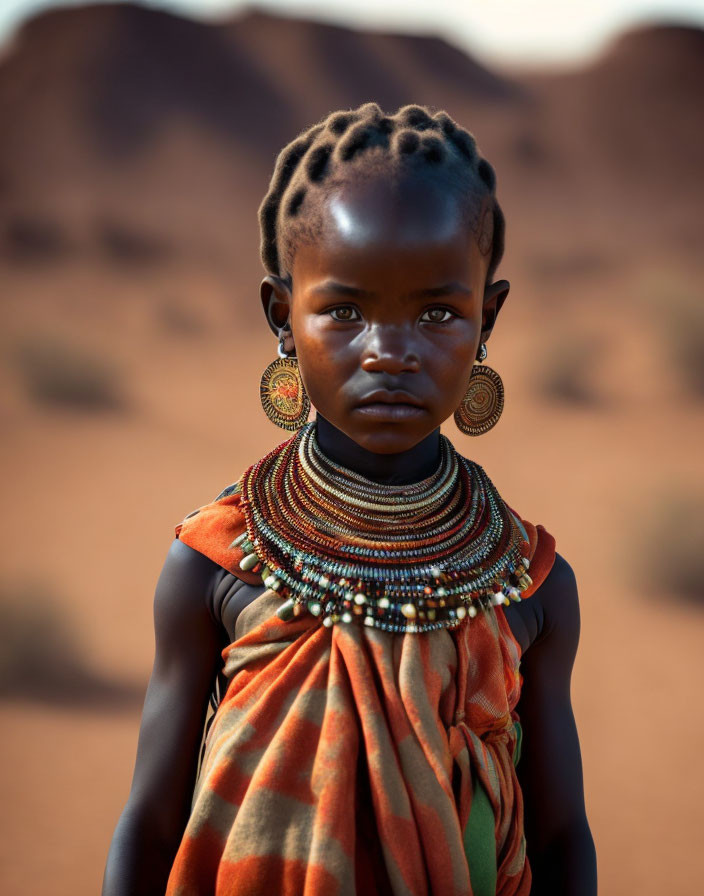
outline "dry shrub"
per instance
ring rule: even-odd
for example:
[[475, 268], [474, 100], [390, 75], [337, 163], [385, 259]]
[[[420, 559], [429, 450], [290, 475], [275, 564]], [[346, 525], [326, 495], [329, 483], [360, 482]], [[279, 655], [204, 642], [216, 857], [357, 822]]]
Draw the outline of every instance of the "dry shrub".
[[113, 708], [117, 705], [136, 705], [143, 696], [142, 689], [132, 684], [113, 681], [92, 670], [84, 658], [84, 652], [74, 626], [47, 586], [40, 582], [28, 582], [18, 585], [5, 582], [0, 588], [0, 624], [3, 635], [0, 644], [0, 698], [6, 700], [21, 700], [93, 708]]
[[28, 262], [35, 264], [45, 261], [55, 261], [63, 258], [71, 252], [72, 248], [71, 242], [63, 224], [58, 221], [33, 212], [26, 211], [11, 214], [5, 224], [0, 239], [0, 243], [6, 255], [15, 262]]
[[201, 312], [194, 306], [174, 296], [162, 298], [155, 308], [155, 314], [157, 322], [161, 329], [170, 334], [188, 337], [195, 337], [204, 335], [207, 331], [208, 327]]
[[49, 334], [34, 334], [27, 337], [14, 347], [12, 355], [16, 367], [31, 398], [39, 404], [66, 406], [87, 410], [123, 410], [127, 403], [122, 388], [121, 377], [115, 365], [101, 356]]
[[673, 490], [662, 491], [655, 497], [647, 511], [643, 514], [632, 551], [632, 563], [644, 585], [650, 585], [654, 590], [672, 592], [704, 609], [704, 495], [682, 485]]
[[94, 231], [100, 253], [110, 261], [122, 266], [150, 265], [164, 263], [172, 254], [172, 249], [165, 239], [157, 235], [144, 232], [118, 219], [103, 215], [94, 222]]
[[594, 280], [613, 268], [615, 263], [613, 257], [607, 255], [600, 250], [586, 248], [582, 250], [551, 252], [535, 252], [531, 260], [531, 272], [534, 278], [545, 284], [556, 283], [564, 284], [565, 280], [579, 281]]
[[536, 378], [538, 391], [549, 400], [582, 406], [602, 404], [603, 398], [593, 384], [593, 373], [600, 363], [603, 352], [603, 343], [595, 336], [579, 331], [565, 329], [554, 331], [538, 356]]
[[675, 366], [688, 393], [698, 399], [704, 399], [704, 303], [701, 295], [696, 295], [694, 291], [681, 287], [673, 286], [663, 295], [662, 306], [663, 318], [662, 331], [665, 338], [670, 362]]
[[701, 287], [682, 273], [664, 270], [646, 279], [640, 287], [648, 312], [657, 323], [656, 335], [665, 362], [671, 365], [678, 375], [683, 387], [690, 396], [698, 400], [704, 399], [704, 304], [701, 293]]

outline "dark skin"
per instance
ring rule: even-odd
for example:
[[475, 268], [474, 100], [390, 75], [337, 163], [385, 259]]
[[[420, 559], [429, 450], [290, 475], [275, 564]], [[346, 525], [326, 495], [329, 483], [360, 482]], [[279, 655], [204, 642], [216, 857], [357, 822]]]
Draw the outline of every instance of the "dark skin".
[[[265, 277], [261, 284], [261, 302], [273, 333], [284, 336], [284, 350], [296, 353], [305, 387], [317, 412], [318, 439], [324, 452], [337, 462], [381, 483], [413, 483], [433, 473], [439, 461], [439, 426], [453, 414], [463, 395], [481, 342], [487, 342], [509, 290], [508, 280], [485, 283], [489, 257], [486, 240], [468, 228], [455, 199], [425, 180], [406, 181], [399, 190], [385, 180], [349, 181], [326, 200], [321, 239], [297, 247], [291, 278]], [[242, 610], [265, 589], [246, 584], [176, 538], [170, 548], [154, 594], [156, 656], [146, 695], [131, 792], [112, 839], [103, 885], [102, 896], [143, 896], [162, 893], [188, 818], [208, 700], [221, 666], [220, 650], [236, 638], [235, 625]], [[597, 892], [596, 855], [585, 811], [580, 747], [570, 699], [570, 679], [580, 634], [578, 591], [571, 565], [558, 553], [552, 570], [531, 598], [501, 608], [521, 649], [522, 695], [516, 708], [525, 734], [517, 773], [523, 791], [527, 850], [533, 876], [532, 895], [594, 896]], [[400, 419], [358, 410], [359, 398], [378, 388], [405, 391], [421, 406]]]

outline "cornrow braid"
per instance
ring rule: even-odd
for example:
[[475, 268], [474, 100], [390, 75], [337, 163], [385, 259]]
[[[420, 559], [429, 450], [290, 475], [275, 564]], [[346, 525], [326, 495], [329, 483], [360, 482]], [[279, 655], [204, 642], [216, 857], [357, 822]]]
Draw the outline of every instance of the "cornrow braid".
[[[400, 107], [394, 115], [386, 115], [376, 102], [367, 102], [354, 109], [336, 110], [297, 135], [278, 155], [268, 191], [258, 209], [261, 259], [267, 272], [290, 280], [295, 247], [301, 240], [314, 240], [319, 234], [322, 204], [326, 195], [326, 186], [332, 186], [351, 174], [351, 164], [361, 160], [362, 170], [372, 173], [379, 170], [395, 172], [410, 159], [418, 159], [431, 175], [446, 176], [448, 183], [465, 198], [468, 217], [483, 254], [491, 253], [486, 280], [491, 283], [504, 252], [505, 218], [496, 198], [496, 174], [490, 163], [479, 154], [474, 136], [455, 122], [445, 111], [431, 112], [427, 107], [411, 104]], [[487, 196], [490, 201], [480, 221], [479, 211]]]

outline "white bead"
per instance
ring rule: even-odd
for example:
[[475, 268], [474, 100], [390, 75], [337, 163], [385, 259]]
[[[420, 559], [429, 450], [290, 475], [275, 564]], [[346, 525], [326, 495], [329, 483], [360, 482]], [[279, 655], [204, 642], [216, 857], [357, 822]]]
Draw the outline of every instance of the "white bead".
[[324, 626], [328, 627], [328, 628], [332, 626], [333, 623], [331, 617], [327, 616], [328, 617], [324, 617], [322, 621]]
[[317, 616], [321, 613], [321, 607], [319, 603], [315, 602], [309, 605], [308, 608], [309, 611], [312, 615]]
[[327, 588], [330, 584], [330, 580], [326, 576], [322, 576], [319, 581], [319, 586], [323, 589]]
[[364, 625], [371, 627], [374, 627], [374, 622], [372, 617], [367, 615], [364, 619]]
[[378, 606], [381, 608], [385, 609], [389, 607], [390, 603], [389, 599], [385, 597], [382, 597], [378, 602]]
[[348, 623], [352, 622], [352, 614], [347, 611], [343, 612], [343, 613], [341, 618], [343, 622]]
[[435, 578], [439, 578], [441, 576], [442, 572], [441, 568], [438, 566], [434, 566], [430, 568], [431, 576], [432, 574]]
[[456, 615], [458, 619], [462, 619], [466, 617], [467, 612], [466, 608], [461, 605], [456, 608]]
[[476, 607], [473, 603], [469, 608], [468, 610], [469, 616], [473, 618], [477, 616], [477, 611]]
[[362, 593], [357, 593], [354, 597], [354, 602], [359, 605], [362, 605], [366, 603], [366, 596]]
[[246, 555], [241, 559], [239, 564], [240, 568], [246, 571], [250, 569], [258, 563], [259, 559], [258, 555], [255, 553], [251, 553]]

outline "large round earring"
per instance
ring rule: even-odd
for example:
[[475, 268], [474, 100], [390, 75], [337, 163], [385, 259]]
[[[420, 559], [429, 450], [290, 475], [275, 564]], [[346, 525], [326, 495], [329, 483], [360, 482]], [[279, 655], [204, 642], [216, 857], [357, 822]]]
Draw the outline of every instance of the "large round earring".
[[480, 343], [479, 358], [474, 362], [467, 390], [454, 414], [455, 423], [462, 432], [472, 436], [482, 435], [494, 426], [502, 413], [504, 402], [504, 390], [502, 381], [498, 373], [492, 368], [480, 363], [486, 358], [487, 352], [485, 343]]
[[260, 396], [263, 409], [269, 419], [284, 430], [295, 431], [307, 422], [311, 406], [310, 400], [307, 394], [301, 377], [297, 358], [286, 354], [283, 349], [283, 334], [279, 338], [278, 356], [263, 372], [260, 383]]

